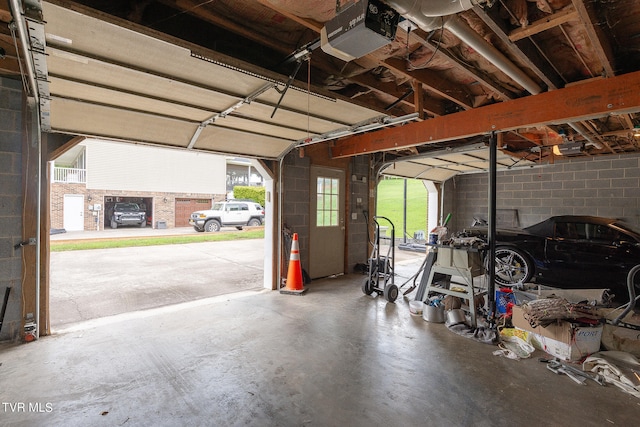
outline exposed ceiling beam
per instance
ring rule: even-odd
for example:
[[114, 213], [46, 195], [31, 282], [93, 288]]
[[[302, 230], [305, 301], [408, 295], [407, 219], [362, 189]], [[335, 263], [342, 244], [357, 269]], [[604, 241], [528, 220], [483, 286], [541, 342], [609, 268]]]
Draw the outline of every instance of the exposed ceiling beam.
[[[459, 105], [465, 109], [473, 108], [473, 100], [463, 87], [456, 87], [438, 75], [438, 72], [426, 69], [408, 71], [402, 61], [391, 58], [379, 64], [391, 69], [394, 73], [403, 76], [407, 81], [418, 80], [425, 86], [425, 91], [435, 93]], [[402, 35], [404, 39], [408, 39], [410, 46], [420, 45], [427, 47], [433, 51], [436, 59], [450, 61], [456, 69], [477, 81], [504, 100], [512, 99], [514, 95], [494, 82], [488, 77], [479, 72], [469, 69], [468, 65], [460, 63], [456, 58], [442, 49], [436, 49], [415, 31], [407, 33], [403, 28], [398, 28], [398, 35]], [[272, 4], [267, 0], [258, 0], [259, 3], [287, 17], [316, 32], [320, 32], [324, 24], [311, 20], [300, 18]], [[425, 107], [426, 111], [432, 115], [437, 116], [444, 114], [443, 105], [436, 105], [436, 101], [430, 103], [427, 97]], [[381, 91], [374, 85], [364, 85], [376, 91]], [[356, 78], [350, 79], [357, 82]], [[373, 58], [373, 54], [368, 56]]]
[[[274, 39], [261, 36], [257, 33], [245, 25], [239, 24], [216, 14], [210, 11], [205, 7], [201, 7], [203, 1], [191, 0], [180, 0], [174, 1], [164, 0], [160, 0], [160, 2], [172, 8], [186, 11], [188, 13], [226, 30], [268, 47], [276, 51], [287, 54], [294, 50], [296, 46], [285, 46]], [[197, 9], [197, 13], [193, 12]]]
[[414, 123], [355, 136], [337, 141], [331, 150], [333, 158], [338, 158], [385, 151], [438, 142], [455, 140], [489, 133], [494, 131], [501, 132], [524, 127], [573, 122], [595, 118], [614, 113], [620, 114], [640, 111], [640, 92], [636, 88], [640, 86], [640, 71], [619, 76], [587, 83], [514, 100], [495, 104]]
[[471, 109], [473, 105], [472, 97], [461, 87], [450, 82], [437, 72], [429, 69], [419, 69], [411, 71], [406, 70], [407, 65], [404, 60], [396, 58], [389, 58], [384, 61], [384, 65], [396, 72], [403, 73], [411, 78], [419, 81], [427, 86], [427, 91], [432, 91], [440, 96], [453, 102], [465, 109]]
[[572, 3], [580, 17], [583, 24], [589, 40], [593, 47], [595, 53], [603, 67], [604, 71], [606, 77], [610, 77], [615, 75], [614, 69], [612, 48], [609, 43], [600, 26], [595, 23], [596, 19], [592, 4], [586, 5], [584, 0], [572, 0]]
[[523, 39], [571, 21], [579, 19], [578, 14], [574, 7], [567, 7], [567, 8], [538, 20], [531, 23], [527, 26], [518, 28], [510, 32], [509, 39], [513, 42]]
[[455, 70], [478, 82], [491, 92], [495, 93], [503, 100], [513, 99], [515, 96], [482, 72], [479, 70], [469, 67], [469, 65], [460, 60], [446, 49], [442, 48], [437, 49], [425, 39], [417, 35], [421, 30], [411, 32], [411, 41], [417, 42], [421, 45], [429, 48], [435, 60], [450, 62]]
[[[392, 96], [396, 98], [400, 98], [405, 95], [406, 91], [400, 88], [399, 86], [392, 82], [380, 82], [368, 73], [352, 77], [348, 79], [371, 90]], [[434, 116], [445, 115], [445, 109], [441, 102], [432, 98], [426, 98], [424, 105], [424, 109], [430, 114]], [[402, 101], [404, 103], [411, 106], [412, 109], [415, 109], [414, 102]]]
[[557, 71], [553, 68], [531, 40], [527, 38], [520, 40], [514, 43], [509, 38], [507, 34], [508, 30], [505, 21], [499, 17], [499, 11], [497, 7], [491, 8], [483, 8], [476, 6], [472, 9], [476, 14], [496, 35], [504, 44], [508, 48], [510, 53], [529, 68], [546, 84], [549, 89], [556, 89], [563, 86], [564, 82], [562, 78]]
[[257, 2], [264, 6], [269, 8], [292, 20], [309, 29], [313, 30], [318, 33], [320, 32], [324, 24], [318, 22], [310, 19], [301, 18], [291, 13], [284, 9], [277, 7], [267, 0], [257, 0]]

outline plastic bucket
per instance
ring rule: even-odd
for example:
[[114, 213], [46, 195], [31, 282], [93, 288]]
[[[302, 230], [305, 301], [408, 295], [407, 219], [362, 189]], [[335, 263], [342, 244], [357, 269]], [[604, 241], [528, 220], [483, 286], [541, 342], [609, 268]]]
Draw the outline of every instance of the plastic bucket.
[[421, 301], [410, 301], [409, 304], [410, 313], [414, 315], [423, 315], [424, 303]]

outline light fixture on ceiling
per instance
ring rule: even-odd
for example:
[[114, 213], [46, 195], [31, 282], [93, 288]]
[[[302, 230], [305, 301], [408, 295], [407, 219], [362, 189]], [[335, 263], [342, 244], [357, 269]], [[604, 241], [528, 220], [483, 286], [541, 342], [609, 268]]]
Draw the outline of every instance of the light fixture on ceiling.
[[552, 146], [552, 150], [555, 155], [564, 156], [580, 155], [582, 152], [583, 146], [582, 142], [570, 142]]
[[640, 138], [640, 125], [635, 125], [633, 129], [633, 136], [636, 138]]

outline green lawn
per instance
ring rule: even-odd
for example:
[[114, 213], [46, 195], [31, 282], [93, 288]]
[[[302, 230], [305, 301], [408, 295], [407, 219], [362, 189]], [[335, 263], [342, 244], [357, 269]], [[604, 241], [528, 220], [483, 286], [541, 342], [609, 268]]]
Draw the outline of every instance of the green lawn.
[[[388, 217], [394, 224], [396, 238], [402, 238], [403, 232], [403, 213], [404, 183], [404, 179], [384, 179], [379, 183], [377, 191], [377, 215]], [[408, 238], [412, 238], [415, 231], [421, 230], [428, 234], [427, 225], [427, 202], [428, 196], [427, 191], [422, 181], [419, 180], [407, 179], [407, 223], [406, 230]], [[381, 226], [387, 225], [384, 220], [379, 221]]]
[[78, 241], [50, 241], [50, 252], [97, 249], [118, 248], [127, 247], [165, 245], [206, 242], [247, 239], [264, 239], [264, 229], [257, 229], [255, 230], [249, 230], [233, 232], [207, 233], [200, 233], [191, 235], [146, 237], [114, 239], [101, 239]]

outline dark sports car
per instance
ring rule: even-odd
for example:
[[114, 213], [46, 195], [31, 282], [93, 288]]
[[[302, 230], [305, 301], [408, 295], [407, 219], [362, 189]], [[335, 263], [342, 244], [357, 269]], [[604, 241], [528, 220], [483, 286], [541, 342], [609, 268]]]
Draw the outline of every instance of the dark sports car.
[[[537, 224], [521, 229], [498, 229], [496, 237], [496, 286], [513, 286], [523, 284], [535, 278], [536, 283], [546, 284], [561, 288], [595, 288], [610, 289], [618, 300], [628, 300], [628, 292], [627, 281], [630, 270], [640, 263], [640, 231], [619, 220], [592, 216], [555, 216]], [[466, 230], [467, 234], [486, 237], [487, 228], [476, 227]], [[637, 294], [640, 284], [640, 272], [634, 278]]]

